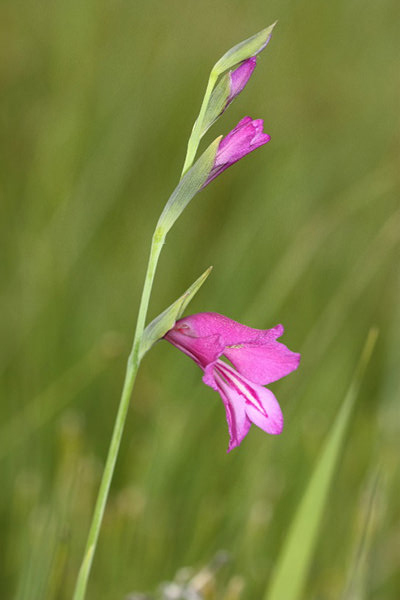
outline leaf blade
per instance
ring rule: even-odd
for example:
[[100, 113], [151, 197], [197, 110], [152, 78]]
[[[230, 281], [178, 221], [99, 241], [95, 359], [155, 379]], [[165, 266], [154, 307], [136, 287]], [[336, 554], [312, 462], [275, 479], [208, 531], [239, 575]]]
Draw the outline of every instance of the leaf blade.
[[173, 225], [196, 194], [200, 191], [206, 182], [214, 164], [215, 159], [222, 136], [218, 136], [209, 146], [191, 168], [185, 174], [171, 195], [164, 208], [158, 222], [157, 227], [164, 237], [167, 234]]
[[268, 43], [276, 23], [276, 22], [271, 25], [236, 45], [227, 51], [216, 63], [213, 68], [213, 72], [219, 75], [230, 69], [241, 62], [258, 54], [263, 50]]
[[347, 429], [365, 369], [372, 353], [377, 337], [377, 330], [372, 329], [368, 336], [350, 386], [328, 437], [324, 444], [321, 454], [292, 522], [289, 532], [279, 557], [276, 569], [272, 576], [270, 584], [265, 595], [265, 600], [300, 600], [305, 585], [317, 539], [318, 532], [330, 487], [341, 450], [343, 446]]
[[195, 295], [199, 290], [206, 280], [211, 272], [212, 268], [211, 265], [180, 297], [161, 313], [145, 328], [140, 347], [139, 360], [141, 360], [145, 353], [174, 326], [175, 322], [180, 318], [188, 305]]

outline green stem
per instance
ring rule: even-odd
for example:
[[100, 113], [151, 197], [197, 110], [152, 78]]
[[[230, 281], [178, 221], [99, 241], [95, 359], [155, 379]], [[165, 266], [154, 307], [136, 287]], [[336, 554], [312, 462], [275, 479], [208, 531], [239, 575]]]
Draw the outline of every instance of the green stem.
[[[93, 515], [85, 549], [84, 557], [79, 572], [74, 594], [73, 600], [84, 600], [85, 595], [94, 555], [96, 548], [109, 492], [125, 424], [133, 388], [140, 362], [140, 348], [156, 269], [161, 249], [165, 239], [166, 233], [162, 228], [156, 227], [153, 237], [144, 285], [141, 298], [136, 327], [132, 348], [128, 359], [122, 393], [107, 457]], [[203, 121], [210, 97], [218, 77], [215, 72], [211, 71], [206, 91], [198, 118], [195, 123], [189, 140], [182, 175], [192, 166], [201, 138]]]
[[181, 177], [185, 174], [192, 165], [202, 136], [202, 126], [205, 114], [211, 94], [218, 78], [218, 74], [212, 70], [210, 74], [206, 90], [198, 117], [195, 122], [188, 143], [186, 156], [182, 172]]
[[163, 231], [157, 228], [153, 236], [149, 260], [139, 310], [134, 339], [131, 352], [128, 359], [125, 377], [119, 406], [108, 453], [88, 536], [86, 546], [75, 589], [73, 600], [84, 600], [88, 581], [109, 492], [128, 411], [130, 400], [140, 361], [139, 356], [140, 346], [144, 329], [151, 291], [158, 260], [165, 237]]

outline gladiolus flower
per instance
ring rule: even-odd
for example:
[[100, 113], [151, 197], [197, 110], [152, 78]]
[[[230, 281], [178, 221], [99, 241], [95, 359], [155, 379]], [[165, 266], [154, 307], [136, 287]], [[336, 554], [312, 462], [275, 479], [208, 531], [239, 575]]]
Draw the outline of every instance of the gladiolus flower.
[[215, 157], [214, 164], [207, 180], [203, 187], [204, 187], [225, 170], [249, 153], [270, 141], [270, 136], [263, 132], [263, 119], [258, 119], [254, 120], [248, 116], [243, 118], [231, 132], [221, 140]]
[[[261, 330], [248, 327], [217, 313], [198, 313], [179, 320], [171, 330], [165, 335], [165, 339], [193, 359], [204, 372], [203, 382], [219, 393], [225, 406], [230, 438], [228, 452], [240, 444], [249, 431], [252, 422], [269, 434], [280, 434], [283, 427], [283, 416], [279, 405], [273, 393], [263, 386], [282, 378], [296, 369], [300, 361], [300, 355], [289, 350], [285, 345], [275, 340], [283, 334], [284, 329], [282, 325], [278, 325], [271, 329]], [[222, 356], [229, 360], [230, 364], [220, 359]]]
[[230, 84], [230, 94], [226, 104], [225, 109], [233, 100], [244, 88], [247, 84], [256, 66], [256, 57], [252, 57], [242, 62], [235, 70], [229, 72]]

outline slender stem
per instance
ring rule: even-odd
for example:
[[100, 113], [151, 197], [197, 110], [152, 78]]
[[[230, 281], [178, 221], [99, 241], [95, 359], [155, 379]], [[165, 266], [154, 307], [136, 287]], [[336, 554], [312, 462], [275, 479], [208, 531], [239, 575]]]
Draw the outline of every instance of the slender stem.
[[212, 91], [218, 78], [218, 75], [213, 69], [210, 74], [206, 90], [198, 117], [195, 122], [188, 142], [187, 151], [181, 177], [185, 174], [192, 165], [202, 136], [202, 126], [205, 114]]
[[[135, 333], [131, 352], [128, 359], [123, 388], [109, 449], [90, 527], [83, 560], [79, 572], [74, 594], [73, 600], [84, 600], [89, 577], [110, 488], [128, 411], [130, 400], [140, 361], [139, 354], [154, 277], [159, 257], [166, 233], [161, 227], [156, 227], [153, 238], [138, 315]], [[192, 165], [201, 139], [203, 121], [210, 97], [218, 77], [215, 72], [211, 71], [206, 91], [199, 115], [194, 125], [188, 144], [182, 177]]]
[[83, 560], [80, 569], [74, 593], [73, 600], [83, 600], [85, 596], [88, 580], [99, 535], [111, 483], [117, 458], [133, 388], [140, 362], [139, 354], [153, 281], [159, 257], [165, 236], [163, 232], [156, 228], [153, 238], [139, 310], [134, 339], [131, 352], [128, 359], [125, 377], [119, 406], [104, 470], [99, 490], [88, 536]]
[[161, 227], [157, 226], [153, 235], [151, 249], [141, 299], [138, 315], [132, 351], [138, 361], [141, 339], [143, 334], [153, 282], [161, 250], [164, 243], [166, 234]]

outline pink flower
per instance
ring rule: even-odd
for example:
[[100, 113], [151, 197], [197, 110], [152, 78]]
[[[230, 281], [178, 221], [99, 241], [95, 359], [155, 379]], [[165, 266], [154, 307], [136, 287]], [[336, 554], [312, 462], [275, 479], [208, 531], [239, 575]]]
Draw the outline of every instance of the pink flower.
[[[217, 313], [199, 313], [179, 320], [171, 330], [165, 335], [165, 339], [193, 359], [204, 372], [203, 382], [219, 392], [225, 406], [230, 438], [228, 451], [239, 445], [247, 434], [252, 423], [271, 434], [280, 434], [283, 427], [283, 415], [274, 394], [263, 386], [279, 379], [290, 373], [298, 367], [300, 360], [300, 355], [291, 351], [284, 345], [275, 340], [282, 335], [284, 330], [282, 324], [268, 330], [261, 330], [248, 327]], [[223, 355], [231, 364], [220, 359]]]
[[230, 82], [230, 94], [226, 104], [224, 109], [226, 109], [235, 97], [243, 90], [250, 78], [256, 66], [256, 57], [254, 56], [244, 61], [234, 70], [229, 72]]
[[263, 119], [258, 119], [254, 120], [248, 116], [243, 118], [229, 134], [221, 140], [215, 157], [214, 164], [207, 180], [203, 187], [207, 185], [216, 177], [233, 164], [254, 150], [270, 141], [270, 136], [263, 132]]

